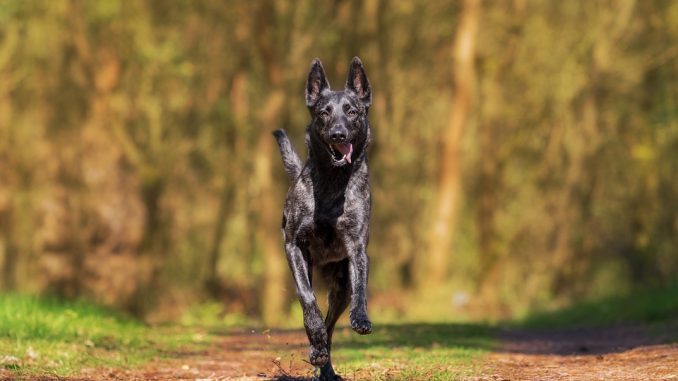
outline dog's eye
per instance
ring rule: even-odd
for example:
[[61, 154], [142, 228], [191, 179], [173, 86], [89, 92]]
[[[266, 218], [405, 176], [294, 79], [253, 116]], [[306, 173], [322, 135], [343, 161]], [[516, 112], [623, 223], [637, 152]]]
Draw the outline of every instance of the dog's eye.
[[356, 117], [357, 115], [357, 111], [352, 109], [348, 111], [347, 110], [347, 115], [350, 117]]
[[329, 116], [329, 112], [325, 111], [327, 110], [323, 110], [319, 112], [319, 116], [323, 119], [327, 119]]

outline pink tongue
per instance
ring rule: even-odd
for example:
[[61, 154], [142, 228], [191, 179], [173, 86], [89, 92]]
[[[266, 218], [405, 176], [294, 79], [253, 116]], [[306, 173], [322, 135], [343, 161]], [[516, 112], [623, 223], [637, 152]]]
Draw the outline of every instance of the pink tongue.
[[334, 147], [343, 154], [349, 164], [351, 163], [352, 145], [351, 143], [341, 143], [343, 144], [338, 144]]

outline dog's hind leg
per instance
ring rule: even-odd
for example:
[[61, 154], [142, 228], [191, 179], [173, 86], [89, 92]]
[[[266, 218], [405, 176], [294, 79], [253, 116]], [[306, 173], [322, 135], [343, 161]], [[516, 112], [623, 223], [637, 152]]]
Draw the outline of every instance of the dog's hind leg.
[[325, 324], [327, 329], [328, 341], [328, 351], [330, 355], [330, 360], [321, 368], [320, 381], [336, 381], [342, 379], [335, 374], [331, 361], [331, 351], [333, 331], [338, 320], [341, 315], [346, 309], [350, 301], [350, 288], [348, 270], [348, 259], [335, 263], [328, 264], [321, 269], [324, 278], [328, 285], [328, 309]]
[[310, 275], [311, 265], [302, 251], [295, 243], [286, 243], [285, 247], [289, 264], [294, 278], [297, 292], [302, 308], [304, 320], [304, 325], [311, 347], [309, 360], [312, 365], [321, 366], [325, 364], [329, 358], [327, 332], [312, 288]]

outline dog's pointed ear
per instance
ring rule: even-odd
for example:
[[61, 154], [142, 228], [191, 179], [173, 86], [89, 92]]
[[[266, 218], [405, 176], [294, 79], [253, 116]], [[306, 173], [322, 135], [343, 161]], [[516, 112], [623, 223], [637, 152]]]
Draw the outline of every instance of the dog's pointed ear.
[[345, 89], [355, 93], [365, 106], [367, 108], [369, 108], [371, 104], [371, 88], [361, 60], [357, 57], [354, 57], [349, 68]]
[[330, 88], [325, 72], [321, 63], [320, 59], [316, 58], [312, 62], [307, 82], [305, 95], [306, 99], [306, 103], [308, 107], [314, 107], [323, 91]]

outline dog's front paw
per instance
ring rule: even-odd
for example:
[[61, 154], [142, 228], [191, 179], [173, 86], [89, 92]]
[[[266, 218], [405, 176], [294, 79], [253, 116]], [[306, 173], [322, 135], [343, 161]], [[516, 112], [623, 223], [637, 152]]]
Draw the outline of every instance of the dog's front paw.
[[372, 331], [372, 326], [370, 321], [365, 317], [363, 318], [355, 318], [350, 319], [350, 323], [353, 330], [359, 334], [362, 335], [366, 335], [371, 333]]
[[312, 346], [311, 349], [309, 359], [310, 363], [315, 366], [322, 366], [327, 363], [329, 359], [329, 355], [327, 349], [323, 348], [319, 350]]

